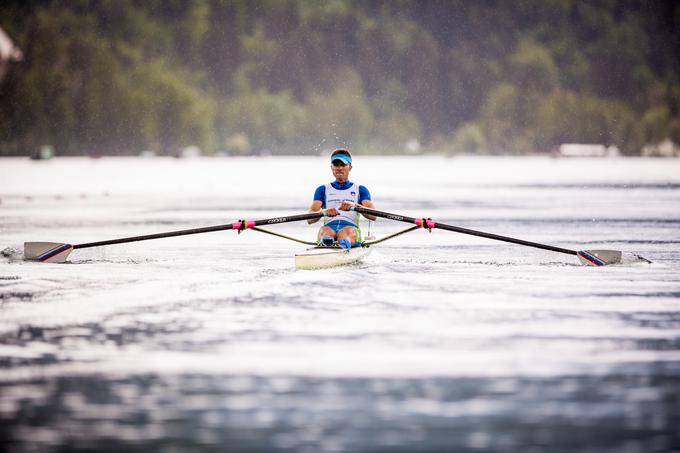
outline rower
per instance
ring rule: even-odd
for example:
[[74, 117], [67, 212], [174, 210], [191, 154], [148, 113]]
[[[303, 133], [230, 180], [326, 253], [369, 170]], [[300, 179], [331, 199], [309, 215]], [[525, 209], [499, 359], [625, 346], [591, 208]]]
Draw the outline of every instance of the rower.
[[[352, 169], [352, 158], [350, 152], [345, 149], [335, 149], [331, 155], [331, 168], [335, 181], [318, 187], [315, 192], [313, 202], [310, 208], [310, 212], [318, 212], [323, 209], [325, 214], [324, 221], [324, 226], [320, 228], [317, 240], [320, 246], [331, 246], [337, 243], [342, 249], [349, 249], [354, 246], [361, 245], [361, 233], [359, 227], [359, 214], [350, 209], [354, 206], [358, 205], [373, 209], [374, 204], [371, 200], [371, 195], [366, 187], [349, 181], [349, 174]], [[362, 214], [370, 220], [375, 220], [375, 216]], [[308, 220], [310, 224], [317, 222], [319, 218]]]

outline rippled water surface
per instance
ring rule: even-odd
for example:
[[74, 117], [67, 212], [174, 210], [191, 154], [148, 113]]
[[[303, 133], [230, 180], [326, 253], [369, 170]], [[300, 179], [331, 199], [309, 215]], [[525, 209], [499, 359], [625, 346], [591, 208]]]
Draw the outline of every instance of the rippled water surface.
[[[74, 251], [65, 265], [22, 261], [23, 241], [86, 242], [299, 213], [307, 210], [315, 188], [331, 178], [327, 161], [321, 158], [195, 159], [59, 159], [49, 162], [0, 159], [0, 449], [15, 451], [71, 451], [81, 449], [182, 452], [199, 450], [332, 452], [405, 451], [680, 452], [680, 210], [680, 161], [631, 159], [567, 160], [532, 158], [401, 158], [357, 157], [351, 179], [368, 186], [379, 209], [572, 249], [614, 249], [637, 253], [653, 261], [601, 268], [582, 267], [575, 257], [443, 231], [416, 231], [379, 245], [363, 263], [331, 270], [295, 271], [292, 256], [305, 246], [251, 231], [227, 231]], [[276, 231], [310, 240], [317, 226], [288, 224], [274, 227]], [[371, 227], [377, 238], [408, 226], [381, 219]]]

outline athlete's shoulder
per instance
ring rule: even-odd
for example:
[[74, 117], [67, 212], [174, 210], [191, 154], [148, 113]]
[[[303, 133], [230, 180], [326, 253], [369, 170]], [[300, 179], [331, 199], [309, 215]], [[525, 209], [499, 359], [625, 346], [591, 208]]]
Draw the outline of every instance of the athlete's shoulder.
[[323, 201], [325, 200], [326, 186], [327, 185], [321, 185], [316, 188], [314, 196], [314, 200]]
[[363, 185], [359, 185], [359, 202], [363, 201], [364, 200], [371, 200], [371, 197], [370, 192], [367, 187]]

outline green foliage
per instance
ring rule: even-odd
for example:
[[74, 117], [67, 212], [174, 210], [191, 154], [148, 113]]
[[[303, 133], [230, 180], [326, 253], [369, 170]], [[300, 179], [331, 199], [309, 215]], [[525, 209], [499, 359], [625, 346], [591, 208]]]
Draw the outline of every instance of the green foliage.
[[[83, 14], [55, 4], [37, 11], [34, 17], [34, 41], [21, 75], [17, 77], [9, 94], [13, 101], [9, 103], [9, 113], [14, 121], [12, 133], [20, 138], [22, 149], [9, 149], [13, 152], [29, 153], [44, 143], [54, 144], [59, 154], [88, 153], [116, 153], [142, 150], [148, 146], [174, 153], [179, 147], [195, 144], [209, 149], [213, 147], [212, 118], [215, 112], [210, 97], [203, 93], [194, 79], [187, 77], [182, 69], [165, 63], [160, 59], [148, 59], [144, 53], [145, 49], [131, 46], [117, 36], [107, 39], [101, 38], [96, 14]], [[99, 7], [114, 18], [120, 13], [125, 17], [126, 33], [136, 36], [146, 22], [130, 9], [115, 7], [116, 2], [101, 2]], [[11, 142], [13, 137], [5, 131], [6, 142]], [[148, 52], [153, 53], [157, 47], [151, 46]]]
[[626, 1], [527, 0], [520, 2], [342, 0], [109, 0], [37, 1], [5, 0], [0, 11], [0, 23], [25, 53], [25, 62], [12, 65], [0, 87], [0, 154], [28, 154], [44, 144], [53, 144], [58, 154], [103, 153], [131, 153], [150, 148], [170, 154], [187, 145], [198, 145], [208, 153], [221, 148], [244, 154], [267, 149], [275, 153], [304, 153], [321, 143], [336, 143], [377, 152], [401, 152], [406, 142], [416, 140], [433, 149], [470, 153], [523, 153], [548, 150], [564, 142], [589, 142], [616, 145], [628, 154], [637, 154], [642, 145], [670, 138], [680, 143], [680, 34], [680, 8], [670, 0], [645, 3]]
[[[306, 111], [300, 104], [295, 101], [289, 91], [271, 92], [261, 89], [256, 89], [252, 91], [245, 91], [234, 97], [225, 99], [220, 107], [223, 111], [223, 122], [220, 126], [224, 129], [226, 137], [231, 137], [235, 134], [243, 134], [247, 139], [247, 143], [257, 150], [270, 149], [275, 149], [283, 144], [297, 140], [304, 127], [306, 119]], [[230, 148], [229, 138], [222, 143], [223, 147]], [[244, 147], [240, 147], [240, 152], [245, 151]]]
[[536, 140], [544, 149], [549, 149], [562, 143], [585, 142], [619, 146], [625, 154], [636, 154], [642, 145], [640, 134], [641, 130], [637, 124], [633, 111], [622, 102], [601, 99], [568, 91], [556, 91], [549, 97], [542, 100], [538, 110], [536, 129], [538, 133]]
[[481, 127], [487, 140], [490, 151], [497, 154], [528, 152], [531, 138], [526, 136], [532, 132], [531, 125], [522, 120], [525, 116], [525, 100], [519, 88], [509, 83], [504, 83], [497, 86], [491, 91], [482, 108], [480, 119]]
[[521, 40], [513, 54], [509, 57], [510, 74], [515, 85], [518, 86], [525, 96], [539, 96], [543, 94], [549, 93], [556, 89], [559, 85], [558, 69], [549, 50], [543, 46], [531, 40]]
[[672, 120], [670, 109], [664, 105], [659, 106], [655, 106], [647, 110], [642, 117], [643, 128], [644, 132], [644, 138], [647, 143], [655, 144], [659, 143], [670, 136], [670, 131]]
[[406, 143], [421, 136], [422, 136], [422, 127], [416, 115], [408, 112], [395, 112], [391, 114], [377, 119], [376, 118], [373, 130], [376, 131], [364, 140], [371, 144], [373, 149], [385, 148], [388, 154], [399, 154], [404, 148]]
[[138, 120], [144, 135], [145, 142], [167, 153], [174, 154], [179, 148], [190, 145], [196, 145], [210, 149], [214, 149], [212, 133], [212, 120], [215, 107], [212, 100], [200, 92], [187, 76], [182, 77], [182, 72], [169, 70], [162, 59], [137, 66], [130, 74], [131, 83], [133, 83], [131, 104], [135, 106], [135, 112], [142, 115]]
[[349, 144], [355, 141], [359, 142], [367, 140], [373, 128], [374, 118], [367, 98], [364, 93], [361, 80], [358, 74], [350, 68], [338, 68], [326, 77], [330, 80], [332, 79], [333, 90], [327, 93], [318, 92], [311, 95], [308, 102], [309, 118], [309, 132], [314, 137], [338, 141]]
[[455, 131], [452, 141], [452, 148], [455, 153], [472, 154], [484, 154], [487, 150], [487, 145], [485, 137], [481, 129], [477, 124], [471, 123], [465, 123]]

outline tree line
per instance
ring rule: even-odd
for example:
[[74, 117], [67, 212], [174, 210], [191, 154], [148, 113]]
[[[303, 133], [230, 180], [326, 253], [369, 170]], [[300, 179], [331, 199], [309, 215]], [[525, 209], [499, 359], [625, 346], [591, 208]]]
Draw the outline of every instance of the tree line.
[[24, 61], [13, 65], [0, 85], [0, 155], [26, 155], [44, 143], [54, 146], [58, 154], [127, 154], [149, 149], [169, 155], [188, 145], [197, 145], [208, 153], [224, 150], [234, 153], [312, 154], [328, 147], [344, 145], [366, 153], [405, 153], [405, 143], [421, 143], [424, 150], [499, 154], [541, 152], [567, 142], [614, 144], [627, 154], [638, 154], [642, 145], [670, 138], [680, 144], [680, 6], [672, 0], [493, 0], [482, 2], [466, 0], [4, 0], [0, 12], [0, 25], [24, 53]]

